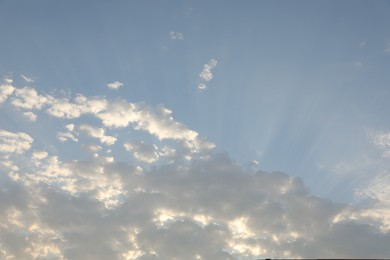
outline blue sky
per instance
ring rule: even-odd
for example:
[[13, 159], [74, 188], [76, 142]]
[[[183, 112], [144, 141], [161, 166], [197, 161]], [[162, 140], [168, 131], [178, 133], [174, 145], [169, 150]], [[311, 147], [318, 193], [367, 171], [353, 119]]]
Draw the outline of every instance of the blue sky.
[[[0, 74], [2, 78], [0, 117], [2, 164], [2, 186], [14, 185], [30, 193], [39, 186], [42, 194], [48, 194], [48, 189], [58, 189], [66, 192], [60, 196], [83, 196], [107, 187], [80, 174], [87, 186], [67, 186], [63, 183], [65, 171], [82, 172], [79, 162], [94, 168], [99, 163], [107, 171], [119, 168], [120, 176], [113, 179], [122, 195], [113, 195], [117, 200], [101, 201], [99, 196], [88, 197], [84, 203], [91, 205], [100, 201], [113, 212], [113, 205], [124, 212], [126, 202], [135, 198], [124, 195], [128, 186], [122, 176], [128, 167], [145, 173], [151, 171], [164, 172], [165, 167], [188, 167], [188, 172], [198, 172], [197, 163], [209, 171], [233, 168], [245, 175], [248, 171], [281, 172], [290, 178], [298, 177], [306, 186], [310, 194], [355, 208], [338, 214], [346, 219], [359, 219], [365, 223], [374, 221], [387, 240], [389, 223], [389, 196], [390, 121], [388, 116], [390, 92], [390, 3], [386, 1], [167, 1], [117, 1], [113, 3], [98, 1], [18, 1], [0, 1]], [[256, 254], [242, 249], [223, 249], [233, 257], [282, 256], [286, 251], [294, 252], [291, 256], [322, 256], [320, 251], [295, 250], [270, 246], [273, 253]], [[36, 174], [54, 169], [63, 175], [60, 179], [36, 178], [37, 187], [30, 186], [28, 169], [32, 163]], [[164, 212], [176, 220], [191, 213], [165, 205]], [[82, 256], [84, 251], [64, 252], [60, 244], [58, 251], [66, 258]], [[149, 175], [144, 180], [145, 190], [158, 188]], [[50, 230], [61, 233], [61, 229], [38, 218], [38, 222], [50, 226]], [[20, 179], [13, 177], [12, 165], [18, 166]], [[211, 214], [216, 222], [224, 219], [220, 213]], [[21, 250], [3, 249], [20, 257]], [[339, 230], [354, 230], [349, 222]], [[230, 189], [235, 176], [224, 184]], [[74, 240], [76, 236], [64, 238], [70, 245]], [[384, 249], [377, 249], [378, 256], [386, 255]], [[343, 255], [334, 248], [335, 252], [328, 257]], [[161, 256], [169, 257], [161, 246]], [[118, 88], [111, 88], [107, 85], [115, 82]], [[21, 136], [16, 133], [26, 133], [31, 139]], [[194, 176], [184, 182], [198, 181]], [[219, 159], [222, 152], [228, 159]], [[21, 214], [33, 213], [20, 210]], [[39, 163], [33, 160], [48, 160]]]

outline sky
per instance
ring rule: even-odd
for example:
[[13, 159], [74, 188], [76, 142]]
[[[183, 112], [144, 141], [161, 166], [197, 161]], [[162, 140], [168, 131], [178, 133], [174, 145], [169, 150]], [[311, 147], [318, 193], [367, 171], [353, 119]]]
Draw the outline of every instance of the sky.
[[0, 0], [0, 259], [247, 259], [270, 258], [387, 258], [390, 254], [390, 91], [390, 1], [220, 1], [98, 1]]

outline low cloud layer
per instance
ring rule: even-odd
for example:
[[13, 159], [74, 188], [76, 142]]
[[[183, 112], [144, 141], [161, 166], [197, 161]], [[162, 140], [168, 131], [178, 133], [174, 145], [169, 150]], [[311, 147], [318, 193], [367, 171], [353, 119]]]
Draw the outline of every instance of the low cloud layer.
[[[21, 89], [13, 86], [11, 81], [6, 81], [0, 88], [0, 93], [4, 93], [3, 103], [23, 112], [35, 111], [39, 117], [47, 117], [65, 121], [63, 132], [44, 134], [58, 136], [57, 150], [39, 150], [35, 144], [40, 142], [29, 130], [15, 132], [4, 129], [0, 131], [0, 245], [0, 258], [36, 259], [239, 259], [304, 257], [305, 258], [382, 258], [390, 256], [390, 236], [387, 219], [379, 216], [381, 212], [388, 215], [388, 195], [381, 195], [375, 190], [382, 190], [385, 176], [372, 182], [366, 193], [372, 197], [376, 194], [378, 199], [365, 209], [336, 203], [311, 195], [300, 178], [292, 177], [284, 173], [249, 170], [227, 156], [213, 153], [214, 144], [201, 137], [197, 132], [174, 120], [171, 111], [162, 106], [151, 107], [143, 103], [130, 103], [124, 100], [107, 100], [101, 97], [88, 97], [78, 95], [72, 99], [45, 96], [32, 89]], [[71, 144], [82, 146], [93, 157], [66, 159], [56, 152], [64, 147], [62, 143], [70, 140], [79, 141]], [[118, 136], [122, 128], [140, 131], [150, 137], [149, 141]], [[23, 98], [28, 106], [22, 107], [15, 100]], [[81, 121], [86, 118], [93, 119], [94, 125]], [[119, 155], [126, 154], [124, 161]]]

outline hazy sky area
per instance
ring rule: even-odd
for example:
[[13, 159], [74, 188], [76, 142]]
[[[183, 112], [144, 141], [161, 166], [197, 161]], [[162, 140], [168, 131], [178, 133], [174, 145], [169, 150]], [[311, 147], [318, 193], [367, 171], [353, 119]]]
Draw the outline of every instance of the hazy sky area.
[[220, 0], [206, 1], [104, 1], [0, 0], [0, 259], [243, 259], [300, 257], [309, 258], [389, 258], [390, 252], [390, 1], [225, 1]]

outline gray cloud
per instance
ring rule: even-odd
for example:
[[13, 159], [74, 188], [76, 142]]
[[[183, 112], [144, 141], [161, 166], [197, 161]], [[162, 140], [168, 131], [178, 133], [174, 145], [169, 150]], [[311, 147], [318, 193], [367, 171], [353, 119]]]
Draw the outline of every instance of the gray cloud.
[[[350, 220], [336, 221], [337, 216], [346, 210], [347, 206], [338, 204], [310, 195], [301, 180], [279, 172], [248, 171], [224, 155], [212, 155], [208, 160], [198, 160], [188, 164], [176, 162], [160, 166], [140, 173], [137, 168], [122, 162], [109, 162], [96, 158], [86, 161], [64, 163], [55, 162], [58, 168], [50, 174], [46, 171], [45, 177], [34, 182], [24, 177], [17, 183], [7, 180], [8, 191], [1, 190], [2, 226], [1, 247], [8, 255], [23, 258], [56, 256], [71, 259], [173, 259], [252, 259], [256, 257], [374, 257], [386, 257], [390, 252], [388, 245], [390, 236], [374, 226]], [[68, 192], [57, 185], [62, 178], [74, 180], [74, 192]], [[27, 248], [42, 248], [33, 255]], [[63, 174], [54, 174], [62, 170]]]
[[[0, 258], [35, 259], [226, 259], [283, 258], [301, 257], [306, 258], [384, 258], [390, 256], [390, 235], [388, 227], [389, 218], [379, 216], [388, 213], [388, 197], [377, 191], [388, 187], [388, 176], [373, 181], [365, 193], [376, 197], [377, 203], [373, 207], [361, 208], [339, 204], [311, 195], [300, 178], [292, 177], [280, 172], [255, 171], [250, 167], [242, 166], [225, 155], [212, 153], [213, 144], [205, 140], [196, 132], [173, 120], [171, 111], [161, 106], [153, 107], [140, 103], [131, 103], [121, 100], [108, 101], [101, 97], [90, 98], [79, 95], [72, 100], [51, 98], [41, 99], [39, 94], [31, 89], [18, 90], [11, 102], [21, 97], [39, 101], [31, 101], [26, 109], [41, 109], [44, 104], [48, 106], [47, 115], [68, 121], [89, 114], [100, 120], [102, 128], [67, 122], [65, 132], [58, 135], [59, 140], [75, 139], [91, 156], [87, 159], [65, 160], [59, 155], [34, 147], [33, 138], [27, 133], [0, 130], [0, 153], [5, 154], [0, 159]], [[138, 142], [121, 143], [121, 136], [111, 148], [120, 147], [124, 152], [123, 145], [134, 153], [137, 160], [120, 161], [113, 152], [104, 145], [105, 129], [125, 128], [142, 129], [155, 141], [146, 143]], [[82, 131], [92, 137], [86, 144], [77, 131]], [[387, 134], [374, 144], [387, 147]], [[156, 141], [158, 147], [150, 145]], [[140, 167], [138, 159], [144, 162]]]

